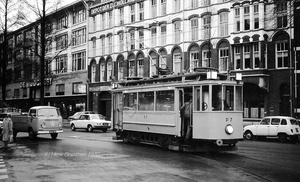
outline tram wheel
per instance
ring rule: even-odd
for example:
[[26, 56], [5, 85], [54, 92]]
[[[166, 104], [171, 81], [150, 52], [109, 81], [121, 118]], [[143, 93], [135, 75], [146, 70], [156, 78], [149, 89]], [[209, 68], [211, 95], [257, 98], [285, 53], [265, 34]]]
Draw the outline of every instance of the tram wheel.
[[252, 140], [253, 139], [253, 135], [251, 131], [246, 131], [244, 137], [248, 140]]

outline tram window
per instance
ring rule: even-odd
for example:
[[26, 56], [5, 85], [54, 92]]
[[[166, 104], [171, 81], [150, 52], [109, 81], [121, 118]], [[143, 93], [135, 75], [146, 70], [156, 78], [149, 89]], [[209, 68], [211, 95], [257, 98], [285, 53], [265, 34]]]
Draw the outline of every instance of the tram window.
[[156, 94], [156, 111], [174, 111], [174, 91], [172, 90], [168, 91], [157, 91]]
[[209, 86], [202, 86], [202, 109], [200, 110], [205, 111], [209, 111], [207, 110], [208, 108], [210, 103], [209, 100]]
[[125, 93], [124, 96], [124, 108], [122, 109], [127, 110], [136, 110], [137, 98], [137, 93]]
[[236, 106], [236, 111], [243, 111], [242, 95], [242, 87], [240, 86], [236, 86], [236, 93], [235, 97], [236, 101], [235, 100]]
[[154, 111], [154, 92], [139, 92], [138, 95], [138, 101], [139, 105], [138, 106], [138, 110], [145, 111]]
[[212, 88], [212, 110], [215, 111], [221, 111], [222, 109], [222, 86], [220, 85], [213, 85]]
[[225, 91], [224, 100], [223, 105], [224, 103], [224, 110], [228, 111], [229, 110], [234, 110], [234, 87], [232, 86], [225, 86]]

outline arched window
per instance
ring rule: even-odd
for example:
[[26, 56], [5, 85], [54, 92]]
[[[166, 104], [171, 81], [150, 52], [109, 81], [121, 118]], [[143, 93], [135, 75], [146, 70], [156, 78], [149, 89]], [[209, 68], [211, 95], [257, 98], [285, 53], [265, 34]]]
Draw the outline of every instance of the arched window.
[[182, 55], [180, 48], [179, 50], [178, 48], [174, 50], [173, 53], [173, 70], [175, 74], [177, 74], [181, 72], [182, 66], [182, 60], [181, 53]]
[[122, 57], [118, 57], [117, 61], [118, 67], [118, 79], [123, 79], [124, 77], [124, 66], [125, 68], [124, 62], [124, 58]]
[[96, 81], [96, 63], [94, 60], [91, 64], [91, 83], [95, 83]]
[[104, 82], [105, 80], [105, 61], [104, 60], [100, 60], [100, 65], [99, 63], [100, 69], [100, 82]]
[[198, 52], [199, 48], [195, 46], [193, 46], [192, 48], [191, 46], [190, 53], [190, 63], [189, 68], [190, 70], [194, 70], [194, 68], [201, 67], [199, 58], [199, 54]]
[[134, 56], [135, 55], [130, 55], [128, 61], [129, 59], [128, 71], [128, 75], [129, 77], [133, 77], [136, 76], [136, 62]]
[[137, 76], [140, 77], [144, 77], [144, 58], [143, 54], [139, 54], [137, 57]]
[[226, 42], [222, 42], [219, 46], [219, 55], [218, 53], [219, 60], [218, 64], [219, 64], [218, 68], [220, 72], [226, 72], [228, 71], [229, 57], [229, 46]]
[[108, 58], [106, 66], [107, 66], [107, 73], [106, 71], [107, 74], [106, 81], [108, 81], [112, 79], [112, 59], [110, 58]]

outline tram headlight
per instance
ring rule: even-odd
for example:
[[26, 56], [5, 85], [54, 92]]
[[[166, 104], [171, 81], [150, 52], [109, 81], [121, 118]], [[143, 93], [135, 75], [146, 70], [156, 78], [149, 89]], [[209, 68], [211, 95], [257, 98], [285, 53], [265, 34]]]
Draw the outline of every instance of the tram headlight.
[[229, 126], [228, 124], [225, 128], [225, 132], [228, 134], [232, 134], [234, 130], [233, 131], [233, 126], [229, 124]]

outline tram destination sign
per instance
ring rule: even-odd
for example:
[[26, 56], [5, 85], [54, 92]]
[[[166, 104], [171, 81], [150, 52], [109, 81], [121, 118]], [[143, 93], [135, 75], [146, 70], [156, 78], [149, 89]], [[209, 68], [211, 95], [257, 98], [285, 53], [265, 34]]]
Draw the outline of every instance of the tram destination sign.
[[104, 1], [104, 3], [103, 3], [98, 6], [91, 8], [90, 12], [90, 16], [94, 16], [98, 14], [103, 13], [103, 12], [111, 10], [118, 7], [123, 6], [129, 3], [137, 2], [138, 1], [142, 1], [140, 0], [106, 0], [108, 1]]

